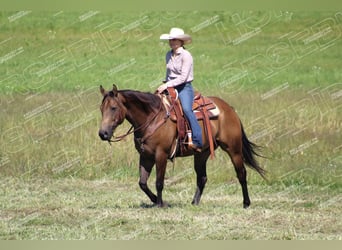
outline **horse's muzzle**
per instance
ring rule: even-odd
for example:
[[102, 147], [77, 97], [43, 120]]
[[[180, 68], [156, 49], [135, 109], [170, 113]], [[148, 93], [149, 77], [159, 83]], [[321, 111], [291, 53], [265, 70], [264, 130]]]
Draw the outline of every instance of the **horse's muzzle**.
[[102, 140], [107, 141], [109, 141], [111, 137], [111, 136], [107, 131], [100, 129], [99, 132], [99, 136]]

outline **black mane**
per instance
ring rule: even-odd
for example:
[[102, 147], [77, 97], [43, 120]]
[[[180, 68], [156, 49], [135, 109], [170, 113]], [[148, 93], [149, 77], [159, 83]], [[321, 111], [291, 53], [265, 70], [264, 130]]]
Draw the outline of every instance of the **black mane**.
[[132, 102], [136, 104], [143, 110], [148, 113], [152, 112], [154, 113], [160, 111], [161, 104], [161, 100], [160, 97], [154, 94], [147, 92], [143, 92], [131, 90], [120, 90], [119, 93], [124, 96], [127, 101], [127, 103], [131, 103]]

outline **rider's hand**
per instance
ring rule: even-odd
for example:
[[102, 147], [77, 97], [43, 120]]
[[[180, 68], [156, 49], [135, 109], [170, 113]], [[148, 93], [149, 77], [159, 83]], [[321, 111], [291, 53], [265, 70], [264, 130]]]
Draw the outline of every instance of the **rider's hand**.
[[157, 93], [161, 93], [164, 92], [167, 88], [167, 84], [165, 83], [161, 85], [160, 85], [157, 90], [159, 92]]

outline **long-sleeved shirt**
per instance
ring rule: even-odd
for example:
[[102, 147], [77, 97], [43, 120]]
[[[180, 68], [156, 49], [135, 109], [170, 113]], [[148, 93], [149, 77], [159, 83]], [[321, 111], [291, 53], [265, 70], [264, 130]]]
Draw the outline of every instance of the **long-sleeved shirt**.
[[170, 87], [174, 87], [187, 82], [191, 82], [193, 79], [193, 59], [191, 53], [183, 48], [184, 47], [180, 47], [180, 49], [179, 47], [174, 55], [173, 56], [172, 50], [168, 51], [166, 55], [166, 78], [167, 86]]

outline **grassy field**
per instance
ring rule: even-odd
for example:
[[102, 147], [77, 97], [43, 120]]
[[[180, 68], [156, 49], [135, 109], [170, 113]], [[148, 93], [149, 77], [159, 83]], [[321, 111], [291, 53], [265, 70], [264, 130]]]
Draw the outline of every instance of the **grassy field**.
[[[0, 150], [0, 239], [341, 239], [342, 231], [342, 160], [341, 111], [342, 71], [341, 12], [289, 12], [285, 11], [263, 12], [137, 12], [105, 13], [93, 11], [85, 12], [0, 12], [0, 127], [1, 131]], [[241, 191], [229, 158], [218, 150], [215, 159], [208, 162], [208, 182], [200, 206], [194, 207], [190, 203], [195, 190], [195, 176], [191, 158], [177, 159], [175, 164], [169, 163], [163, 197], [171, 206], [166, 209], [153, 208], [138, 186], [138, 155], [134, 149], [131, 136], [122, 142], [110, 145], [101, 141], [97, 135], [100, 119], [99, 105], [102, 98], [97, 87], [101, 84], [108, 88], [115, 82], [120, 89], [135, 89], [153, 92], [164, 77], [164, 55], [168, 49], [167, 43], [158, 41], [159, 35], [167, 32], [174, 26], [183, 28], [193, 36], [193, 43], [187, 47], [193, 54], [195, 61], [195, 87], [204, 94], [220, 96], [235, 107], [251, 140], [262, 146], [262, 154], [268, 157], [259, 161], [268, 172], [268, 183], [248, 168], [248, 179], [252, 206], [246, 210], [242, 209]], [[130, 126], [125, 122], [116, 132], [122, 135]], [[154, 174], [149, 185], [154, 188]]]

